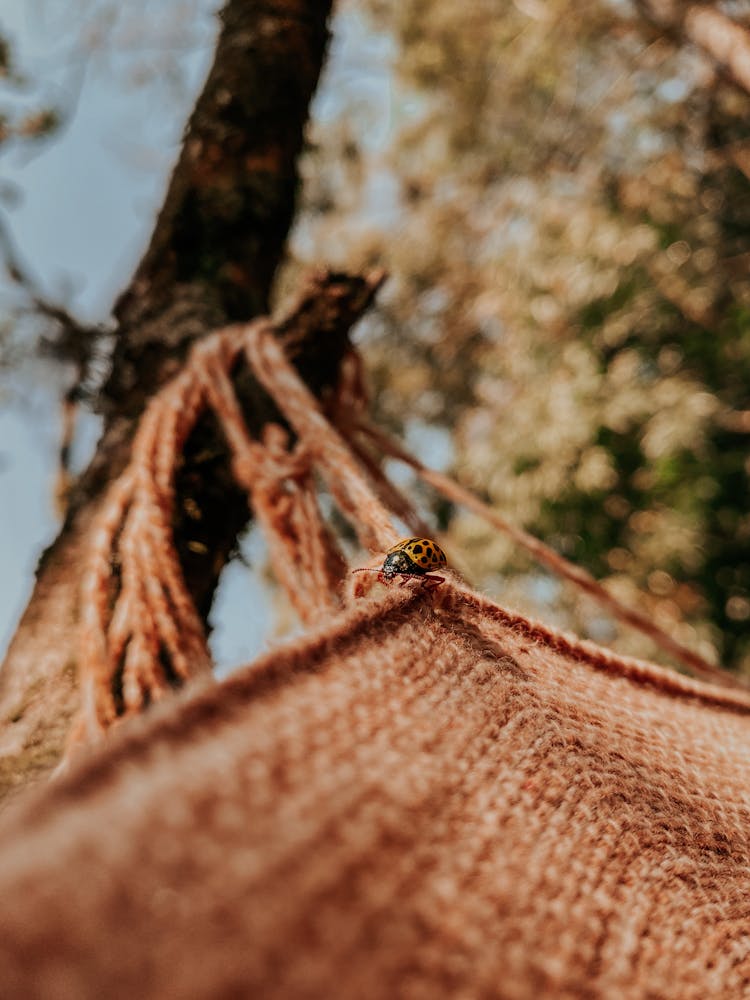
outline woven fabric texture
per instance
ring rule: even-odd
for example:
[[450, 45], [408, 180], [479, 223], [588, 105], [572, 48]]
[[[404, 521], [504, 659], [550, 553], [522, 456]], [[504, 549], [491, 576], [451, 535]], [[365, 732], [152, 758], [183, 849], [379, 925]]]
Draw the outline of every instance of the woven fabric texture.
[[704, 1000], [750, 996], [750, 702], [744, 694], [713, 688], [569, 639], [531, 623], [450, 582], [434, 598], [406, 587], [357, 602], [320, 631], [277, 650], [218, 685], [197, 690], [124, 727], [105, 749], [5, 815], [0, 831], [0, 997], [51, 1000], [109, 997], [418, 998], [666, 998]]

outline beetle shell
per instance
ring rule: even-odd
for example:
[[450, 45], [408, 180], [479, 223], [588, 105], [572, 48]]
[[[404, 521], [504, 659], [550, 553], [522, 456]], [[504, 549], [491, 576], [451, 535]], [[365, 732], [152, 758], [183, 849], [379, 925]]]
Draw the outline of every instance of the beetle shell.
[[424, 575], [435, 569], [446, 566], [447, 562], [445, 555], [440, 547], [432, 539], [417, 537], [413, 537], [400, 542], [388, 551], [382, 569], [382, 574], [386, 579], [390, 579], [399, 574]]

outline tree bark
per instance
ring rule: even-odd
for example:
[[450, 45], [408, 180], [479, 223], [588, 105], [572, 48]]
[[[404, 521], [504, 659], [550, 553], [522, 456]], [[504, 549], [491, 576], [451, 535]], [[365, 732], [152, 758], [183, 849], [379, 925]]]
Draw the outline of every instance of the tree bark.
[[[75, 656], [78, 580], [92, 522], [106, 488], [126, 464], [135, 427], [148, 398], [176, 372], [191, 343], [211, 329], [266, 312], [271, 284], [293, 215], [299, 155], [308, 108], [324, 58], [330, 0], [230, 0], [221, 12], [222, 28], [212, 68], [190, 120], [183, 145], [149, 248], [115, 309], [118, 326], [110, 376], [102, 392], [104, 430], [92, 462], [75, 487], [61, 534], [40, 560], [35, 588], [0, 671], [0, 796], [48, 772], [59, 760], [77, 703]], [[174, 527], [190, 591], [206, 617], [218, 577], [248, 519], [246, 498], [231, 481], [224, 445], [209, 420], [203, 420], [188, 442], [177, 488], [205, 514], [197, 527], [187, 516]], [[317, 394], [335, 382], [348, 326], [371, 297], [378, 280], [351, 283], [336, 277], [319, 283], [288, 323], [299, 325], [298, 368]], [[249, 422], [256, 429], [275, 414], [267, 397], [244, 375], [243, 397]], [[319, 342], [311, 334], [311, 318], [323, 324]]]

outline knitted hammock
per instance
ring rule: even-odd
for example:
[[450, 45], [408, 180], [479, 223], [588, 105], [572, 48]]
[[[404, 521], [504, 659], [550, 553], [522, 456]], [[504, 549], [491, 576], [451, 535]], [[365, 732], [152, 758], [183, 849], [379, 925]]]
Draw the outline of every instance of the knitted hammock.
[[[355, 362], [347, 363], [339, 393], [322, 409], [294, 372], [268, 320], [215, 333], [196, 348], [182, 372], [149, 406], [134, 444], [132, 461], [104, 504], [83, 586], [81, 648], [83, 704], [78, 737], [89, 741], [171, 690], [174, 679], [208, 674], [210, 662], [202, 625], [185, 588], [171, 536], [175, 469], [186, 437], [202, 409], [213, 408], [231, 447], [235, 471], [267, 536], [274, 571], [309, 631], [215, 685], [194, 685], [125, 725], [55, 782], [9, 809], [0, 826], [0, 996], [12, 998], [164, 997], [393, 998], [728, 998], [750, 996], [750, 698], [748, 691], [703, 683], [611, 652], [514, 615], [466, 587], [454, 573], [438, 589], [376, 585], [374, 573], [351, 577], [318, 505], [319, 478], [366, 548], [378, 554], [396, 541], [390, 511], [420, 534], [426, 529], [353, 432], [362, 395]], [[257, 442], [247, 433], [230, 375], [245, 358], [296, 434], [294, 446], [279, 426]]]

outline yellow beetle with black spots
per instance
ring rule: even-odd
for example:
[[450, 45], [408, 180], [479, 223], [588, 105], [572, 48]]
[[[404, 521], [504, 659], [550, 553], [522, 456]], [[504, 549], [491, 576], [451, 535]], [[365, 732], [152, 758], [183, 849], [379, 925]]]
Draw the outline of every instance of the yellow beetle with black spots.
[[447, 560], [440, 546], [431, 539], [420, 537], [413, 537], [401, 541], [387, 551], [383, 565], [379, 570], [366, 568], [356, 570], [352, 572], [377, 572], [379, 580], [384, 583], [388, 583], [398, 576], [400, 580], [411, 579], [420, 579], [426, 589], [433, 589], [441, 584], [445, 578], [432, 573], [433, 570], [447, 566]]

